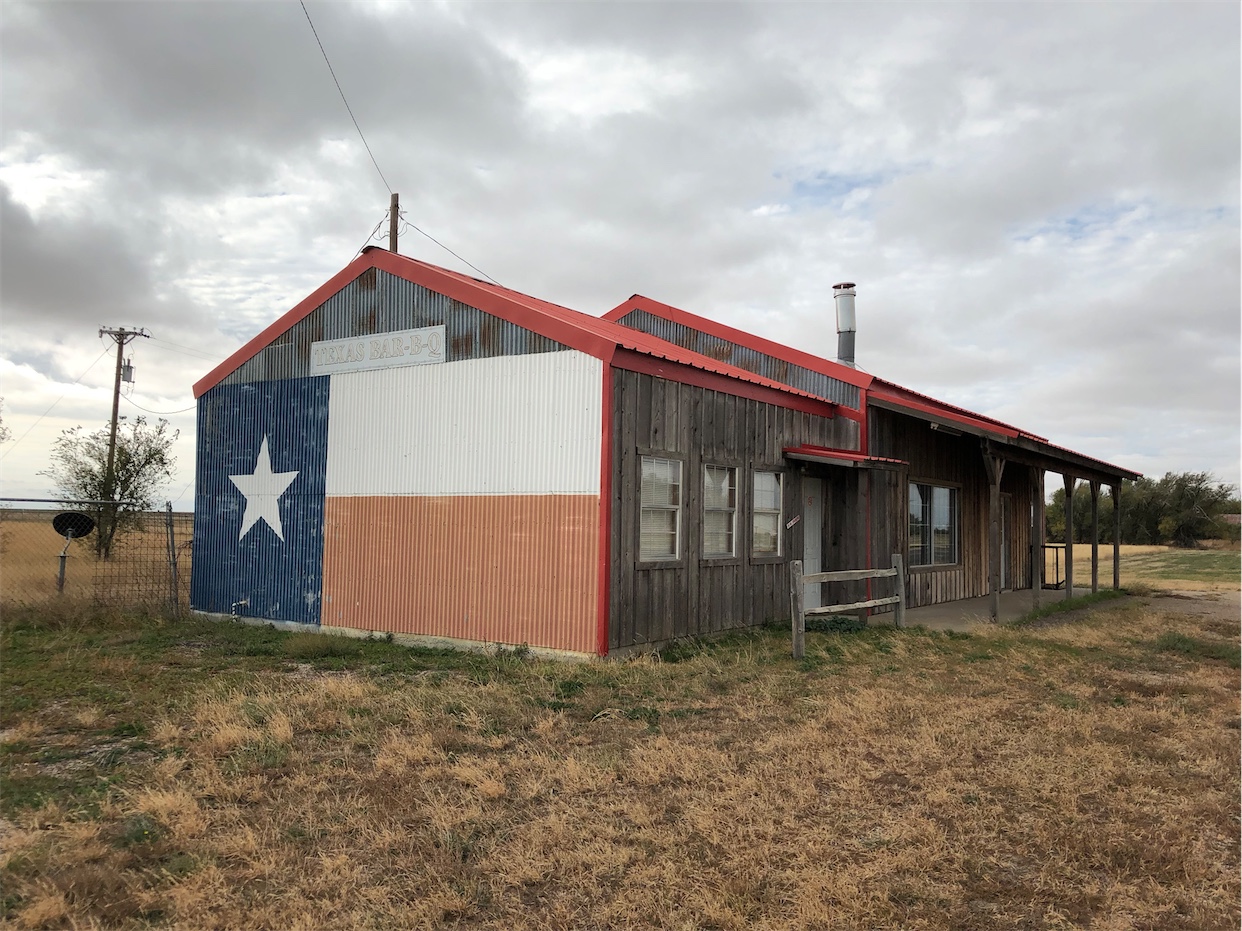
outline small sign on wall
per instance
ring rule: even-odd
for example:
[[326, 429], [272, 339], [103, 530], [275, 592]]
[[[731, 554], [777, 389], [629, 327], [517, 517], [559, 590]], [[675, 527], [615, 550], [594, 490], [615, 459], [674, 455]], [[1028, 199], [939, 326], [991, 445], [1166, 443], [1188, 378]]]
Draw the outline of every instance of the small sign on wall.
[[445, 327], [441, 325], [431, 327], [316, 342], [311, 345], [310, 374], [318, 375], [437, 363], [445, 361]]

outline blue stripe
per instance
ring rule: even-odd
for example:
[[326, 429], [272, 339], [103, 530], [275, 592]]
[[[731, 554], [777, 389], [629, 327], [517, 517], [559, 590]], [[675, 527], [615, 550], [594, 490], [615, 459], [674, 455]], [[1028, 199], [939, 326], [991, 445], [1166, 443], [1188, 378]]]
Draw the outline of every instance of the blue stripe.
[[[199, 610], [312, 624], [321, 622], [323, 528], [330, 378], [323, 376], [215, 387], [198, 400], [197, 463], [191, 602]], [[277, 501], [283, 541], [269, 521], [261, 518], [242, 531], [248, 500], [229, 476], [251, 476], [256, 470], [265, 437], [272, 473], [298, 473]]]

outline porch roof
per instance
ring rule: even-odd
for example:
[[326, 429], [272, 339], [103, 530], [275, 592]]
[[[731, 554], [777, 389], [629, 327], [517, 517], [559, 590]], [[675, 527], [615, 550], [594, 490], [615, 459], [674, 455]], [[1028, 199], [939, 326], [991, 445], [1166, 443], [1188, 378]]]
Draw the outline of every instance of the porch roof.
[[865, 455], [857, 452], [804, 444], [800, 446], [783, 448], [783, 453], [786, 458], [852, 468], [897, 469], [909, 465], [903, 460]]

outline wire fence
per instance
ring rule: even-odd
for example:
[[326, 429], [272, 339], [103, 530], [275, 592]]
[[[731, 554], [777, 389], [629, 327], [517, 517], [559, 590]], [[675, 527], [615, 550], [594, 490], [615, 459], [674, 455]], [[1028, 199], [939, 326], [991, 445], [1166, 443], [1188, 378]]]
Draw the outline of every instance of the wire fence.
[[99, 508], [68, 500], [44, 508], [18, 507], [14, 501], [0, 498], [0, 605], [38, 605], [60, 600], [80, 600], [122, 608], [142, 608], [180, 612], [188, 608], [193, 514], [173, 511], [170, 503], [161, 511], [134, 512], [117, 530], [106, 553], [102, 553], [97, 529], [77, 538], [62, 536], [52, 522], [61, 513], [82, 513], [98, 522]]

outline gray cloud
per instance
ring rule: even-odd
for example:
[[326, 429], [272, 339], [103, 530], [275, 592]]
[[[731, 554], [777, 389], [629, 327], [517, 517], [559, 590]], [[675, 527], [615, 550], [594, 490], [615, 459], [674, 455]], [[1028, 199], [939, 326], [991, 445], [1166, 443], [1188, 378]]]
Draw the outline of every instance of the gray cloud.
[[[508, 286], [598, 314], [635, 291], [830, 356], [835, 350], [829, 286], [845, 277], [859, 282], [859, 360], [877, 374], [997, 415], [1097, 455], [1135, 456], [1164, 470], [1213, 466], [1237, 481], [1239, 316], [1239, 14], [1236, 5], [519, 4], [314, 5], [308, 6], [353, 109], [410, 219]], [[166, 342], [220, 359], [348, 262], [383, 213], [388, 196], [357, 137], [297, 4], [8, 4], [0, 31], [0, 267], [4, 326], [23, 345], [0, 356], [54, 376], [51, 386], [6, 375], [7, 419], [33, 418], [97, 353], [98, 323], [146, 324], [166, 343], [143, 346], [139, 404], [173, 410], [211, 363]], [[405, 253], [468, 271], [412, 229], [401, 238]]]

